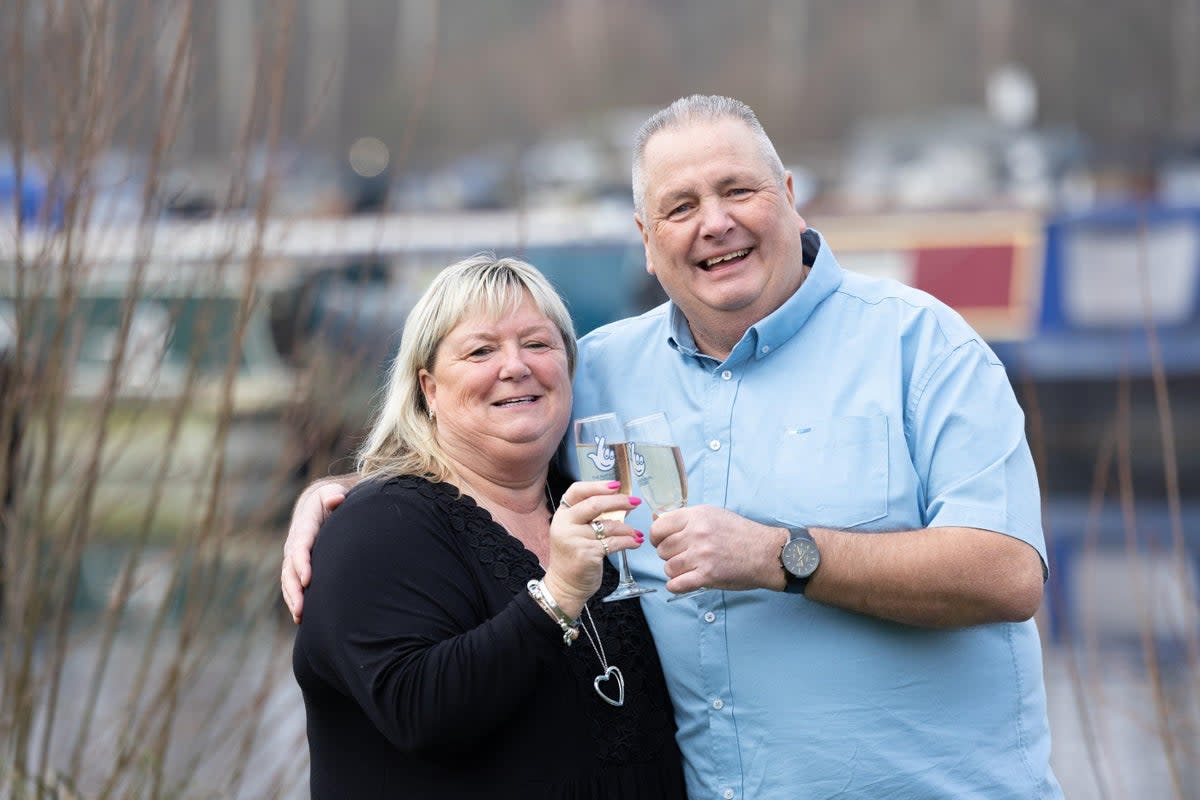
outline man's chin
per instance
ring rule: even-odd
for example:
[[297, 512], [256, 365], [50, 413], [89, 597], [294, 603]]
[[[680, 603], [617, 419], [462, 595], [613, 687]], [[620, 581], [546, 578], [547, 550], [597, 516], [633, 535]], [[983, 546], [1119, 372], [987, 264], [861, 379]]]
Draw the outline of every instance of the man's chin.
[[754, 305], [756, 300], [760, 297], [760, 293], [756, 291], [737, 290], [739, 291], [707, 292], [699, 295], [698, 299], [705, 310], [710, 312], [734, 314], [748, 309]]

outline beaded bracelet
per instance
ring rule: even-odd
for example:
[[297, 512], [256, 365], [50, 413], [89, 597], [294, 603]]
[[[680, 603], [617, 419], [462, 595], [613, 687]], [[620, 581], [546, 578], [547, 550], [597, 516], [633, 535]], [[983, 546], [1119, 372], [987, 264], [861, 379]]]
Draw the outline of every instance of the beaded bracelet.
[[527, 584], [527, 590], [536, 603], [554, 619], [563, 631], [563, 643], [569, 647], [579, 635], [578, 622], [570, 618], [558, 605], [543, 582], [539, 580], [530, 580]]

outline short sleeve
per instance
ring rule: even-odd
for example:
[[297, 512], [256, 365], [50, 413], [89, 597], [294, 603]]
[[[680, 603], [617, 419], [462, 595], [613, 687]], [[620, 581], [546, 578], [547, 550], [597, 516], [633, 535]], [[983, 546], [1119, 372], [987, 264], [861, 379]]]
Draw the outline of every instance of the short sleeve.
[[909, 405], [908, 420], [913, 461], [924, 489], [923, 518], [927, 527], [962, 526], [990, 530], [1018, 538], [1033, 546], [1046, 564], [1046, 551], [1041, 521], [1041, 501], [1036, 472], [1025, 433], [1024, 417], [1003, 366], [983, 343], [973, 338], [953, 348], [939, 361], [931, 365], [914, 388]]

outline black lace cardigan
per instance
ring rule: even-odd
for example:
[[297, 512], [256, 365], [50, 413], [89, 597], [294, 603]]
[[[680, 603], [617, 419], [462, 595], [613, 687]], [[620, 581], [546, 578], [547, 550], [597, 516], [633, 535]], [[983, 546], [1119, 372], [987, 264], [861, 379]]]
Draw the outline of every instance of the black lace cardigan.
[[[681, 798], [685, 796], [673, 718], [658, 658], [638, 602], [589, 603], [609, 663], [621, 667], [626, 683], [624, 707], [607, 706], [592, 690], [601, 665], [584, 636], [566, 648], [559, 628], [527, 595], [525, 583], [544, 574], [536, 558], [471, 499], [447, 484], [407, 477], [358, 486], [322, 529], [314, 553], [314, 574], [294, 646], [293, 667], [304, 696], [311, 761], [310, 784], [313, 797], [496, 798]], [[616, 583], [616, 571], [606, 565], [602, 597]]]

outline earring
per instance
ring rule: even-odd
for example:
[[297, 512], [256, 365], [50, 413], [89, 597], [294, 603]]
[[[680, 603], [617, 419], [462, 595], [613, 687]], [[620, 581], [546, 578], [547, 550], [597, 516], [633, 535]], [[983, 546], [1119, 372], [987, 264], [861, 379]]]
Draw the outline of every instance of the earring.
[[429, 420], [433, 420], [435, 416], [435, 411], [431, 408], [429, 408], [427, 412]]

